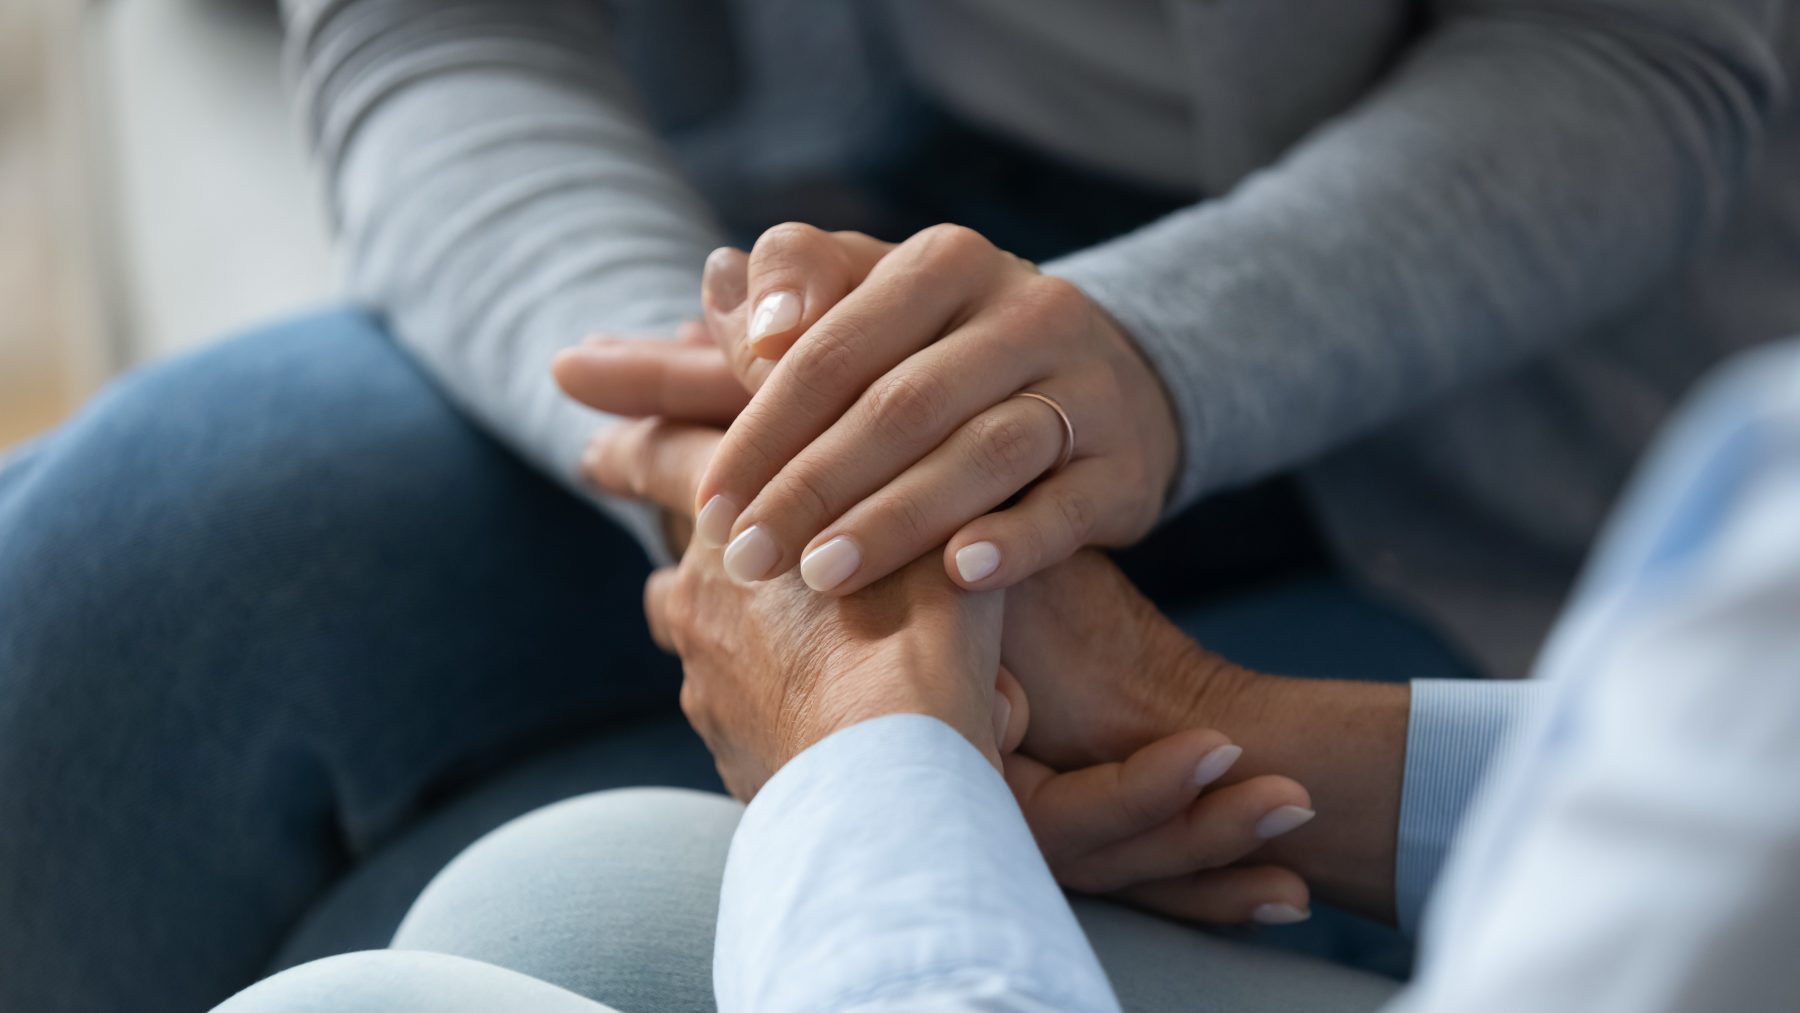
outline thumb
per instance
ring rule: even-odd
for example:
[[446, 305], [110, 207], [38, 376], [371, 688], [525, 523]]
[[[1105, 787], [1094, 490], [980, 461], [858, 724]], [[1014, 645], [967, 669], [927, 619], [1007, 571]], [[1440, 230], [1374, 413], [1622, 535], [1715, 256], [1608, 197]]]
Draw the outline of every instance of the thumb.
[[1025, 737], [1029, 723], [1029, 702], [1022, 685], [1003, 664], [998, 671], [994, 704], [995, 726], [997, 747], [1002, 756], [1015, 752]]

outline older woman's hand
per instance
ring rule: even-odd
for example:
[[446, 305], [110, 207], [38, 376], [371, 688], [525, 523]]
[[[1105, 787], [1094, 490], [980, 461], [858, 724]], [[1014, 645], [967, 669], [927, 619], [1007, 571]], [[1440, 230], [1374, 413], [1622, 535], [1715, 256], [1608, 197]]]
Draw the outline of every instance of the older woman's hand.
[[[683, 656], [683, 707], [714, 753], [729, 788], [746, 799], [789, 758], [837, 729], [890, 712], [932, 714], [952, 724], [1001, 767], [1054, 872], [1070, 889], [1121, 896], [1167, 914], [1209, 922], [1286, 922], [1305, 917], [1310, 892], [1290, 869], [1251, 860], [1275, 830], [1291, 828], [1311, 803], [1306, 790], [1286, 777], [1264, 775], [1221, 786], [1242, 752], [1215, 730], [1184, 729], [1122, 755], [1122, 759], [1062, 773], [1014, 751], [1031, 724], [1029, 700], [999, 663], [999, 593], [969, 593], [950, 584], [932, 558], [923, 559], [856, 595], [839, 598], [810, 594], [791, 577], [747, 586], [724, 578], [716, 549], [696, 544], [677, 569], [659, 571], [646, 588], [647, 609], [657, 641]], [[604, 488], [656, 501], [678, 515], [690, 508], [692, 489], [720, 437], [714, 430], [653, 420], [622, 426], [597, 443], [589, 471]]]
[[[942, 544], [947, 574], [964, 588], [1006, 587], [1088, 545], [1124, 545], [1144, 535], [1160, 515], [1179, 451], [1172, 409], [1156, 375], [1118, 325], [1073, 284], [1045, 275], [965, 228], [939, 225], [897, 245], [790, 224], [765, 232], [749, 258], [745, 326], [724, 345], [737, 374], [760, 388], [737, 416], [698, 489], [698, 537], [726, 548], [725, 569], [741, 581], [769, 579], [796, 567], [814, 590], [850, 594]], [[694, 356], [663, 344], [643, 354]]]

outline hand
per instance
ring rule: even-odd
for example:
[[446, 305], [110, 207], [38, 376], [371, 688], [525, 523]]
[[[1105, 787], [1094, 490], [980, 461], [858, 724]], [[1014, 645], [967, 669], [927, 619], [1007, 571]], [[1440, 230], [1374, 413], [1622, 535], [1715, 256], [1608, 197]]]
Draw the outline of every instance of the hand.
[[[1149, 530], [1163, 507], [1178, 452], [1173, 412], [1156, 376], [1118, 326], [1072, 284], [1046, 276], [963, 228], [937, 226], [895, 247], [861, 236], [786, 225], [764, 234], [748, 262], [745, 330], [730, 330], [723, 363], [754, 389], [700, 485], [699, 538], [728, 545], [727, 567], [740, 580], [766, 579], [799, 565], [809, 586], [848, 594], [941, 544], [950, 578], [968, 589], [1006, 587], [1088, 545], [1127, 545]], [[1041, 402], [1013, 396], [1028, 389], [1060, 403], [1076, 432], [1068, 466], [1046, 477], [1065, 449], [1066, 432], [1056, 410]], [[677, 354], [662, 344], [637, 349], [644, 358]], [[1029, 486], [1016, 505], [990, 513]]]
[[[940, 718], [966, 736], [997, 766], [1009, 708], [996, 708], [1002, 594], [965, 591], [949, 583], [932, 561], [906, 568], [855, 597], [829, 598], [809, 593], [793, 578], [747, 587], [724, 576], [718, 551], [692, 545], [679, 566], [655, 572], [646, 586], [646, 611], [655, 640], [684, 660], [681, 706], [712, 752], [729, 790], [745, 800], [793, 756], [836, 731], [890, 713], [920, 713]], [[716, 430], [652, 422], [616, 430], [599, 459], [599, 470], [614, 491], [630, 490], [667, 506], [687, 502], [698, 467], [710, 458], [720, 437]]]
[[[920, 561], [858, 595], [839, 599], [805, 593], [789, 578], [747, 587], [720, 577], [715, 550], [695, 546], [677, 571], [660, 571], [646, 588], [647, 607], [657, 641], [683, 655], [683, 706], [713, 750], [729, 788], [747, 798], [785, 761], [837, 729], [883, 713], [914, 712], [937, 715], [957, 727], [1002, 768], [1053, 869], [1070, 889], [1119, 895], [1152, 909], [1194, 920], [1288, 922], [1305, 918], [1310, 894], [1298, 875], [1280, 866], [1237, 864], [1271, 838], [1311, 818], [1309, 795], [1288, 777], [1263, 776], [1216, 788], [1242, 752], [1215, 731], [1183, 731], [1124, 759], [1062, 774], [1013, 751], [1029, 727], [1029, 703], [1003, 668], [997, 680], [981, 677], [999, 664], [993, 616], [973, 622], [957, 602], [997, 597], [964, 592], [947, 583], [933, 558]], [[679, 513], [719, 435], [704, 428], [650, 421], [620, 427], [599, 444], [592, 472], [604, 487], [654, 500]], [[986, 712], [971, 686], [997, 685]]]

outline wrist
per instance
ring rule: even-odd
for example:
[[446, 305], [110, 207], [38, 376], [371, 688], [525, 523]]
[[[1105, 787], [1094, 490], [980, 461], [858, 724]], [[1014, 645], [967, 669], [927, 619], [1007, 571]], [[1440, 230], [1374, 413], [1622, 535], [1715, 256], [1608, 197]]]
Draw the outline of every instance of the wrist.
[[809, 700], [797, 701], [785, 710], [784, 727], [779, 736], [783, 763], [830, 735], [861, 723], [894, 714], [917, 714], [939, 719], [967, 738], [998, 766], [998, 755], [994, 740], [993, 705], [990, 696], [979, 691], [979, 681], [950, 667], [918, 662], [904, 666], [858, 665], [819, 687]]

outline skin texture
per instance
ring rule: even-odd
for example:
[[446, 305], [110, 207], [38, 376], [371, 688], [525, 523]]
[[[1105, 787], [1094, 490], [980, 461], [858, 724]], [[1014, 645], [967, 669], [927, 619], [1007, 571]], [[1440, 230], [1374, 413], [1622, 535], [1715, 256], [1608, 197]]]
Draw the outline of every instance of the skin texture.
[[[958, 226], [935, 226], [895, 246], [855, 233], [829, 233], [791, 222], [765, 232], [744, 264], [745, 281], [719, 309], [738, 310], [722, 342], [725, 366], [708, 371], [690, 349], [661, 342], [616, 344], [608, 356], [660, 360], [669, 385], [707, 394], [724, 387], [726, 373], [748, 380], [756, 393], [729, 418], [726, 440], [696, 489], [702, 539], [733, 547], [726, 557], [733, 574], [746, 581], [779, 576], [834, 541], [836, 566], [802, 566], [803, 575], [817, 590], [849, 594], [940, 545], [950, 579], [967, 588], [1004, 588], [1088, 545], [1123, 546], [1146, 534], [1163, 507], [1178, 455], [1174, 415], [1158, 379], [1123, 331], [1083, 293]], [[1038, 391], [1062, 405], [1077, 433], [1068, 464], [1049, 476], [1068, 444], [1064, 424], [1050, 405], [1012, 396], [1023, 390]]]
[[[712, 750], [728, 788], [747, 800], [788, 760], [833, 732], [887, 713], [919, 713], [938, 717], [958, 730], [1003, 772], [1058, 878], [1073, 890], [1131, 897], [1137, 904], [1175, 916], [1201, 921], [1296, 920], [1306, 914], [1310, 895], [1304, 881], [1288, 868], [1246, 859], [1263, 847], [1271, 812], [1292, 820], [1312, 805], [1305, 789], [1288, 777], [1267, 775], [1216, 786], [1242, 752], [1212, 729], [1181, 729], [1113, 759], [1062, 772], [1015, 750], [1030, 730], [1029, 698], [1000, 663], [1003, 592], [968, 592], [949, 582], [932, 553], [853, 596], [814, 595], [791, 576], [746, 586], [724, 574], [719, 549], [694, 542], [678, 566], [657, 572], [646, 586], [646, 610], [656, 641], [681, 656], [684, 664], [683, 709]], [[641, 496], [679, 513], [721, 436], [717, 430], [651, 420], [615, 429], [591, 458], [592, 474], [602, 489]]]
[[[1017, 585], [1007, 593], [1002, 656], [1024, 692], [1001, 686], [1032, 714], [1021, 751], [1009, 755], [1007, 773], [1031, 818], [1033, 787], [1054, 773], [1123, 761], [1160, 740], [1196, 729], [1217, 729], [1251, 748], [1219, 783], [1265, 785], [1266, 775], [1284, 774], [1308, 785], [1322, 818], [1254, 852], [1256, 859], [1297, 871], [1330, 899], [1378, 917], [1392, 917], [1393, 862], [1408, 699], [1404, 686], [1285, 679], [1251, 672], [1201, 648], [1166, 620], [1103, 555], [1085, 550]], [[729, 423], [770, 376], [772, 364], [754, 356], [731, 357], [711, 336], [744, 331], [747, 259], [738, 251], [720, 250], [708, 261], [704, 326], [686, 328], [674, 354], [644, 355], [640, 342], [599, 341], [566, 352], [556, 363], [556, 377], [572, 397], [615, 414], [674, 417], [715, 426]], [[643, 497], [658, 482], [655, 446], [681, 443], [681, 426], [649, 421], [609, 431], [589, 454], [587, 472], [601, 487]], [[1171, 878], [1112, 891], [1161, 911], [1178, 895], [1189, 898], [1174, 913], [1221, 921], [1201, 911], [1222, 892], [1214, 872], [1195, 877]], [[670, 507], [672, 530], [689, 531], [701, 464], [689, 463], [652, 498]], [[1046, 845], [1059, 874], [1080, 882], [1084, 873]]]

